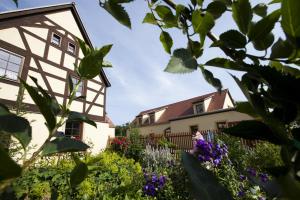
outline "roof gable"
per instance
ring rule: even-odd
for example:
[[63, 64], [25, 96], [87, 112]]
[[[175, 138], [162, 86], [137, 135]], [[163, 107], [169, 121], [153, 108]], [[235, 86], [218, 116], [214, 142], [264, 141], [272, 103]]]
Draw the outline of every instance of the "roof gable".
[[[5, 21], [9, 19], [14, 19], [24, 17], [32, 16], [41, 14], [45, 14], [48, 18], [52, 19], [62, 27], [66, 26], [66, 30], [70, 24], [68, 25], [62, 22], [65, 20], [58, 19], [61, 17], [57, 13], [61, 11], [69, 11], [69, 14], [67, 14], [68, 18], [67, 20], [72, 20], [76, 22], [77, 26], [77, 33], [73, 34], [78, 35], [80, 34], [86, 43], [91, 47], [93, 47], [93, 46], [86, 30], [83, 24], [76, 8], [75, 3], [68, 3], [66, 4], [60, 4], [42, 7], [31, 8], [27, 9], [23, 9], [5, 12], [1, 12], [0, 15], [0, 22]], [[106, 76], [103, 70], [101, 68], [101, 72], [100, 74], [101, 78], [104, 82], [107, 87], [111, 86], [111, 85]]]

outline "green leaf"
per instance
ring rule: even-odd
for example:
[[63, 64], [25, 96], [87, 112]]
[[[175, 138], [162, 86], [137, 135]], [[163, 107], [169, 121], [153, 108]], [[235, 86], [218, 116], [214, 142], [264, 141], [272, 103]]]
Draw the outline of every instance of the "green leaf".
[[210, 66], [218, 67], [227, 69], [241, 71], [245, 71], [250, 70], [245, 67], [241, 65], [239, 65], [235, 62], [228, 59], [222, 58], [215, 58], [211, 60], [210, 60], [206, 63], [205, 64], [205, 65]]
[[70, 177], [70, 183], [72, 188], [74, 188], [80, 184], [80, 183], [84, 181], [88, 174], [88, 168], [86, 164], [82, 162], [81, 162], [77, 164], [72, 171]]
[[197, 61], [191, 54], [189, 50], [182, 48], [174, 50], [173, 54], [165, 70], [164, 71], [172, 73], [184, 73], [191, 72], [196, 70], [198, 65], [197, 62]]
[[288, 36], [295, 38], [299, 38], [300, 36], [300, 19], [299, 15], [300, 5], [300, 1], [298, 0], [282, 0], [282, 8], [281, 6], [282, 17], [281, 24], [284, 31]]
[[247, 42], [247, 40], [245, 36], [239, 32], [235, 30], [230, 30], [226, 32], [225, 32], [220, 35], [220, 39], [223, 43], [225, 45], [230, 48], [235, 48], [233, 49], [240, 48], [244, 48], [246, 46]]
[[276, 10], [267, 16], [263, 18], [251, 27], [251, 28], [248, 35], [249, 39], [253, 41], [264, 40], [266, 36], [267, 35], [273, 30], [275, 23], [279, 20], [280, 16], [281, 15], [280, 10]]
[[203, 16], [201, 15], [201, 11], [199, 10], [195, 10], [192, 15], [192, 23], [195, 32], [199, 33], [202, 45], [204, 44], [205, 38], [207, 34], [214, 26], [215, 25], [213, 16], [208, 12]]
[[267, 125], [262, 122], [254, 120], [248, 120], [246, 121], [242, 121], [238, 124], [235, 126], [228, 128], [224, 129], [223, 132], [229, 134], [233, 136], [240, 137], [245, 139], [256, 140], [263, 140], [268, 141], [275, 144], [283, 144], [283, 141], [278, 138], [276, 138], [272, 131]]
[[128, 14], [119, 2], [118, 2], [114, 0], [107, 0], [109, 1], [105, 1], [104, 5], [103, 3], [103, 8], [113, 16], [117, 21], [130, 29], [131, 29], [131, 22]]
[[280, 62], [276, 61], [271, 61], [270, 64], [271, 67], [275, 68], [275, 69], [283, 74], [288, 74], [295, 77], [296, 78], [300, 78], [300, 70], [299, 70], [296, 68], [290, 67], [286, 65], [282, 65]]
[[82, 40], [79, 38], [77, 38], [77, 40], [79, 44], [80, 48], [82, 51], [84, 55], [85, 56], [89, 54], [90, 54], [91, 50], [91, 49], [88, 44], [86, 44], [84, 40]]
[[269, 5], [273, 4], [280, 3], [283, 1], [281, 0], [274, 0], [270, 2]]
[[170, 34], [164, 31], [162, 31], [160, 35], [160, 40], [163, 45], [164, 48], [167, 53], [171, 54], [171, 50], [173, 43], [173, 41], [170, 35], [168, 35]]
[[207, 11], [211, 13], [214, 17], [215, 19], [220, 17], [226, 10], [227, 8], [225, 3], [221, 1], [214, 1], [210, 3], [207, 7]]
[[155, 25], [157, 25], [157, 22], [153, 14], [151, 13], [147, 13], [145, 17], [146, 18], [144, 18], [142, 23], [147, 23]]
[[17, 139], [19, 140], [23, 147], [24, 148], [26, 148], [30, 142], [32, 137], [32, 134], [31, 127], [28, 121], [24, 118], [18, 116], [14, 114], [8, 114], [6, 115], [1, 115], [0, 118], [0, 136], [2, 132], [3, 133], [4, 133], [12, 135]]
[[91, 120], [85, 115], [84, 114], [72, 111], [71, 110], [68, 116], [68, 121], [73, 122], [84, 122], [89, 124], [97, 128], [97, 124], [93, 121]]
[[288, 42], [290, 41], [284, 41], [280, 38], [279, 38], [276, 43], [272, 46], [272, 51], [270, 57], [273, 58], [287, 58], [291, 55], [293, 51], [293, 46]]
[[200, 66], [200, 68], [205, 80], [214, 87], [220, 92], [222, 89], [222, 84], [220, 80], [214, 77], [213, 73], [207, 70], [202, 66]]
[[21, 168], [8, 154], [0, 145], [0, 164], [1, 162], [0, 169], [0, 181], [1, 181], [17, 177], [21, 176], [22, 169]]
[[106, 61], [104, 60], [102, 64], [103, 69], [104, 67], [109, 68], [114, 67], [111, 65], [113, 64], [108, 61]]
[[45, 144], [42, 151], [42, 156], [46, 156], [58, 153], [68, 152], [72, 152], [85, 151], [90, 147], [81, 141], [73, 139], [66, 137], [57, 137], [57, 138]]
[[177, 25], [177, 20], [175, 16], [173, 14], [171, 9], [167, 6], [162, 5], [158, 5], [155, 9], [155, 10], [158, 15], [168, 28], [171, 27], [176, 27]]
[[263, 3], [260, 3], [256, 5], [253, 9], [254, 13], [259, 16], [263, 17], [267, 15], [267, 9], [268, 9], [267, 5]]
[[236, 111], [238, 111], [238, 112], [247, 114], [255, 118], [259, 117], [258, 116], [258, 115], [253, 108], [249, 102], [237, 102], [236, 105]]
[[[54, 114], [52, 109], [49, 105], [49, 99], [46, 97], [41, 95], [36, 88], [33, 87], [28, 85], [25, 81], [21, 80], [20, 80], [23, 85], [28, 92], [30, 96], [35, 103], [38, 107], [40, 111], [45, 119], [47, 123], [47, 126], [50, 132], [55, 128], [56, 124], [56, 119], [55, 114]], [[33, 78], [31, 79], [34, 81], [35, 81]]]
[[248, 1], [250, 0], [237, 0], [232, 3], [232, 15], [240, 31], [245, 34], [248, 32], [248, 29], [253, 16], [250, 2]]
[[18, 8], [18, 0], [13, 0], [13, 1], [16, 5]]
[[274, 40], [274, 35], [271, 33], [268, 34], [263, 38], [259, 40], [256, 40], [252, 41], [253, 45], [256, 50], [262, 51], [267, 49], [273, 44]]
[[201, 45], [198, 41], [194, 41], [190, 40], [188, 43], [188, 48], [191, 52], [192, 54], [195, 58], [199, 58], [203, 53], [203, 49]]
[[110, 45], [106, 45], [99, 49], [93, 49], [81, 60], [79, 65], [77, 69], [77, 72], [81, 78], [86, 79], [91, 79], [95, 77], [100, 74], [101, 70], [103, 66], [103, 58], [107, 55], [110, 50], [112, 46], [111, 43]]
[[71, 75], [69, 73], [68, 77], [68, 81], [69, 91], [70, 94], [72, 92], [74, 87], [72, 86], [74, 86], [73, 83]]
[[0, 116], [9, 114], [11, 112], [9, 110], [4, 104], [0, 103]]
[[183, 5], [181, 4], [177, 4], [176, 7], [176, 15], [177, 17], [181, 15], [187, 8]]
[[201, 166], [201, 165], [197, 159], [192, 155], [191, 154], [186, 152], [182, 152], [182, 161], [184, 168], [188, 175], [191, 192], [193, 199], [217, 200], [233, 199], [230, 195], [230, 193], [225, 187], [221, 185], [215, 175], [210, 171]]

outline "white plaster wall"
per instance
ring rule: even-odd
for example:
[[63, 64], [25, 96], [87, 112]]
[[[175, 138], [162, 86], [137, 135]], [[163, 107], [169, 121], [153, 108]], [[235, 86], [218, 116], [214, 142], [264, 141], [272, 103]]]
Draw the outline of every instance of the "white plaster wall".
[[157, 112], [155, 112], [155, 121], [158, 121], [162, 115], [165, 111], [167, 109], [163, 109]]
[[146, 136], [144, 135], [149, 135], [150, 133], [159, 134], [163, 134], [165, 130], [166, 129], [170, 127], [170, 125], [168, 122], [167, 124], [163, 124], [151, 126], [140, 127], [138, 128], [140, 132], [140, 134]]
[[64, 67], [68, 68], [72, 70], [74, 70], [75, 57], [72, 56], [68, 54], [65, 54], [64, 61]]
[[65, 82], [52, 77], [46, 76], [49, 83], [52, 89], [52, 91], [63, 95], [64, 94], [65, 86]]
[[87, 144], [88, 144], [92, 143], [91, 147], [93, 148], [89, 149], [92, 153], [92, 154], [96, 154], [103, 150], [107, 147], [108, 142], [108, 138], [111, 137], [111, 138], [115, 137], [115, 128], [109, 128], [109, 124], [105, 123], [96, 122], [97, 126], [97, 128], [88, 124], [84, 124], [83, 131], [83, 141]]
[[100, 94], [96, 100], [96, 102], [97, 104], [104, 105], [104, 95]]
[[45, 124], [45, 121], [42, 115], [41, 114], [31, 113], [27, 113], [27, 114], [23, 116], [29, 121], [32, 127], [32, 139], [29, 145], [31, 147], [36, 147], [30, 151], [29, 150], [29, 154], [30, 154], [36, 151], [37, 147], [38, 148], [44, 143], [48, 136], [48, 132], [47, 128]]
[[19, 88], [20, 87], [16, 86], [10, 84], [2, 83], [1, 81], [0, 86], [0, 98], [9, 100], [16, 101], [19, 89]]
[[86, 100], [90, 102], [92, 102], [92, 101], [96, 95], [98, 93], [88, 90], [87, 91]]
[[63, 11], [51, 14], [45, 15], [45, 16], [59, 25], [68, 31], [81, 39], [83, 39], [83, 37], [80, 31], [71, 11], [69, 10], [65, 11]]
[[93, 105], [90, 110], [89, 113], [90, 114], [92, 115], [103, 116], [103, 108], [98, 106]]
[[48, 60], [49, 60], [58, 64], [60, 64], [62, 53], [62, 51], [50, 45], [49, 48], [48, 56]]
[[44, 21], [44, 23], [50, 26], [54, 26], [54, 24], [49, 21]]
[[230, 108], [230, 107], [234, 107], [233, 103], [231, 99], [232, 98], [230, 98], [228, 93], [226, 93], [226, 95], [223, 106], [223, 109]]
[[26, 33], [24, 33], [25, 35], [25, 37], [32, 53], [37, 55], [41, 57], [45, 56], [44, 55], [45, 47], [46, 43]]
[[20, 26], [23, 28], [26, 30], [27, 30], [32, 33], [46, 40], [48, 35], [48, 29], [44, 28], [30, 27], [24, 26]]
[[226, 112], [218, 113], [191, 118], [173, 121], [170, 122], [171, 130], [172, 133], [183, 132], [189, 132], [190, 130], [190, 126], [194, 125], [198, 125], [200, 131], [201, 130], [217, 129], [216, 123], [216, 122], [223, 121], [230, 122], [246, 120], [254, 119], [248, 115], [234, 111], [228, 111]]
[[56, 97], [57, 100], [60, 105], [64, 104], [63, 103], [63, 100], [65, 100], [61, 97]]
[[210, 97], [204, 100], [204, 109], [206, 112], [208, 108], [211, 101], [212, 97]]
[[98, 90], [96, 91], [100, 90], [101, 86], [100, 84], [95, 83], [91, 81], [88, 81], [87, 83], [87, 87], [92, 88], [90, 89]]
[[30, 63], [30, 67], [32, 67], [38, 69], [37, 65], [34, 59], [32, 58], [31, 57]]
[[102, 81], [100, 77], [101, 76], [95, 76], [97, 77], [93, 78], [95, 80], [101, 83], [102, 83]]
[[60, 69], [57, 67], [51, 65], [47, 63], [40, 61], [39, 62], [40, 64], [43, 70], [43, 71], [47, 72], [51, 74], [53, 74], [60, 77], [65, 79], [67, 74], [68, 73], [64, 70]]
[[9, 28], [7, 29], [2, 29], [0, 32], [0, 39], [6, 42], [16, 46], [22, 49], [26, 49], [23, 42], [21, 37], [17, 28]]
[[73, 101], [70, 108], [71, 111], [82, 112], [83, 110], [83, 103], [78, 101]]

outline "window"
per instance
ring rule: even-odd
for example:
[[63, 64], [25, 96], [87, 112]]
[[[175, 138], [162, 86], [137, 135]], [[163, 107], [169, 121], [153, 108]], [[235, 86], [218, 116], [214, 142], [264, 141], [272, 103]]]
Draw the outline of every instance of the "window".
[[65, 136], [77, 139], [80, 139], [81, 137], [81, 128], [82, 124], [79, 122], [68, 122], [67, 120], [65, 130]]
[[153, 124], [155, 121], [155, 115], [156, 114], [152, 113], [150, 115], [149, 113], [150, 124]]
[[[83, 92], [83, 82], [81, 82], [75, 95], [77, 97], [82, 96]], [[74, 88], [77, 83], [78, 83], [79, 79], [78, 79], [74, 77], [72, 77], [73, 86]]]
[[69, 42], [68, 44], [68, 48], [67, 51], [73, 53], [71, 54], [75, 54], [76, 47], [75, 44]]
[[198, 132], [198, 125], [193, 125], [195, 126], [190, 126], [190, 130], [193, 135], [196, 134], [197, 130]]
[[204, 109], [203, 102], [199, 103], [198, 103], [194, 105], [194, 108], [195, 114], [202, 113], [204, 112]]
[[18, 78], [19, 73], [21, 69], [22, 63], [22, 57], [4, 50], [2, 49], [0, 49], [0, 77], [2, 77], [13, 80], [17, 80]]
[[216, 123], [218, 131], [219, 130], [221, 130], [227, 127], [227, 125], [226, 121], [221, 121], [223, 122], [218, 122]]
[[142, 125], [142, 117], [138, 117], [138, 124], [141, 125]]
[[56, 45], [60, 46], [61, 42], [61, 37], [58, 35], [54, 33], [53, 32], [51, 42]]

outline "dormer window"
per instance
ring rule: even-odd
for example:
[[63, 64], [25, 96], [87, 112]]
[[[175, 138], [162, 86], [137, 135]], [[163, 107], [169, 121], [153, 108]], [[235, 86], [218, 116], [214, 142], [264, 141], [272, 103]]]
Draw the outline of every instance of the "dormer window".
[[138, 117], [138, 125], [142, 125], [142, 117]]
[[59, 46], [61, 45], [61, 36], [60, 36], [57, 34], [53, 33], [52, 35], [51, 42], [52, 43]]
[[76, 47], [75, 44], [69, 42], [68, 45], [68, 50], [67, 48], [68, 52], [69, 52], [73, 54], [75, 54]]
[[194, 104], [194, 113], [197, 114], [205, 112], [204, 111], [204, 106], [203, 102], [198, 103]]
[[155, 115], [156, 114], [153, 113], [149, 114], [149, 118], [150, 124], [153, 124], [155, 121]]

